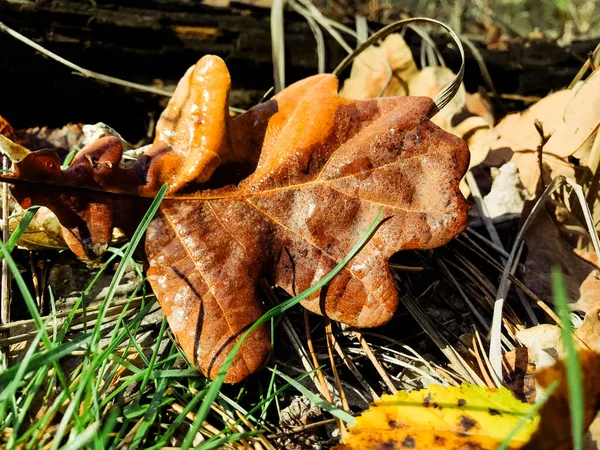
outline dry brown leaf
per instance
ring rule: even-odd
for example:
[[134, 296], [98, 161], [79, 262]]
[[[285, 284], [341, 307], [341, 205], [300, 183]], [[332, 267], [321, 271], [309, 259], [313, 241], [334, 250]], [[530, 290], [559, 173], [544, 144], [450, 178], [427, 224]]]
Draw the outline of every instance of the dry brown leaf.
[[44, 149], [53, 149], [60, 153], [64, 154], [76, 148], [81, 147], [85, 137], [82, 128], [82, 124], [68, 124], [60, 128], [42, 127], [37, 127], [15, 131], [16, 138], [15, 142], [23, 146], [32, 151]]
[[[223, 94], [229, 87], [229, 77], [223, 77], [223, 65], [213, 57], [204, 57], [182, 81], [158, 127], [159, 132], [152, 148], [131, 168], [121, 167], [122, 144], [117, 137], [104, 137], [77, 154], [71, 166], [62, 172], [56, 153], [44, 150], [32, 153], [15, 166], [15, 177], [2, 177], [11, 181], [26, 180], [33, 182], [14, 185], [13, 193], [24, 208], [34, 203], [50, 207], [71, 234], [68, 243], [76, 252], [98, 255], [106, 248], [115, 225], [130, 235], [153, 195], [165, 181], [171, 183], [170, 193], [147, 230], [145, 250], [149, 261], [148, 278], [173, 330], [187, 356], [207, 376], [214, 377], [241, 334], [262, 315], [258, 280], [266, 275], [291, 294], [301, 292], [322, 278], [346, 255], [381, 211], [386, 219], [356, 257], [331, 282], [326, 289], [302, 301], [309, 310], [357, 327], [377, 326], [391, 319], [397, 306], [397, 291], [386, 261], [398, 250], [431, 248], [446, 243], [466, 226], [466, 205], [457, 186], [469, 163], [465, 142], [433, 125], [427, 118], [434, 105], [428, 98], [400, 97], [356, 102], [337, 96], [337, 79], [331, 75], [315, 76], [292, 85], [268, 101], [235, 118], [223, 117]], [[238, 352], [225, 380], [234, 383], [261, 368], [269, 357], [270, 341], [265, 326], [250, 333]], [[188, 137], [180, 140], [179, 130]]]
[[[576, 91], [572, 99], [567, 106], [564, 113], [565, 129], [562, 142], [557, 142], [557, 148], [563, 147], [569, 149], [575, 154], [578, 159], [584, 160], [590, 151], [592, 139], [596, 133], [600, 124], [600, 81], [600, 69], [596, 69]], [[594, 173], [597, 168], [593, 168]]]
[[[549, 95], [534, 105], [525, 112], [508, 115], [494, 128], [497, 139], [492, 145], [485, 163], [492, 166], [499, 166], [508, 161], [517, 164], [522, 182], [530, 194], [534, 195], [539, 187], [539, 169], [537, 149], [541, 142], [541, 138], [535, 126], [535, 120], [541, 121], [545, 136], [553, 135], [552, 141], [556, 132], [564, 127], [563, 116], [566, 107], [574, 95], [571, 90], [563, 90]], [[549, 141], [544, 148], [544, 163], [549, 164], [552, 170], [552, 178], [560, 174], [573, 176], [573, 171], [570, 164], [558, 158], [569, 155], [563, 149], [552, 155], [552, 146]]]
[[524, 282], [534, 292], [544, 300], [552, 304], [553, 297], [550, 276], [552, 266], [557, 265], [563, 268], [565, 284], [572, 308], [586, 312], [600, 305], [600, 281], [596, 276], [597, 268], [575, 254], [572, 247], [563, 239], [554, 222], [547, 211], [543, 211], [536, 219], [532, 226], [526, 232], [524, 238], [528, 248], [528, 253], [525, 265]]
[[[540, 411], [540, 425], [524, 449], [529, 450], [566, 450], [572, 448], [571, 423], [570, 418], [569, 391], [564, 360], [560, 360], [556, 365], [542, 369], [536, 375], [536, 381], [541, 387], [546, 388], [555, 380], [559, 381], [558, 387], [551, 395]], [[597, 377], [600, 372], [600, 354], [587, 350], [580, 350], [579, 357], [583, 376], [584, 408], [584, 431], [588, 428], [596, 416], [600, 405], [600, 384]]]
[[502, 382], [503, 386], [510, 390], [519, 400], [534, 404], [536, 397], [536, 385], [534, 375], [536, 367], [533, 352], [526, 347], [515, 347], [517, 348], [503, 354], [503, 378]]
[[[19, 246], [31, 250], [56, 250], [69, 249], [63, 237], [60, 223], [54, 214], [47, 208], [41, 207], [37, 212], [26, 229], [22, 234], [17, 244]], [[18, 206], [12, 213], [9, 222], [9, 226], [11, 233], [16, 229], [22, 219], [24, 211]]]
[[600, 353], [600, 305], [587, 311], [582, 325], [576, 330], [575, 334], [589, 349]]
[[[447, 67], [426, 67], [419, 71], [414, 63], [410, 49], [399, 34], [392, 34], [378, 47], [370, 47], [357, 57], [353, 64], [351, 76], [345, 82], [340, 95], [347, 98], [360, 99], [374, 98], [378, 96], [401, 95], [421, 96], [433, 98], [447, 85], [454, 80], [455, 74]], [[432, 121], [443, 129], [465, 140], [472, 154], [470, 168], [482, 162], [486, 157], [494, 137], [491, 131], [493, 120], [490, 105], [478, 94], [472, 95], [468, 104], [469, 96], [462, 84], [451, 102], [433, 117]], [[464, 179], [460, 185], [461, 192], [466, 196], [471, 193]], [[463, 118], [458, 124], [453, 123], [459, 115]], [[481, 112], [483, 117], [477, 116]]]
[[[408, 81], [409, 91], [410, 95], [419, 96], [423, 96], [431, 98], [435, 98], [440, 91], [447, 85], [452, 82], [456, 75], [449, 69], [445, 67], [425, 67]], [[452, 120], [456, 114], [462, 111], [466, 104], [466, 91], [462, 83], [453, 99], [431, 119], [434, 123], [447, 131], [453, 132]]]
[[484, 119], [487, 124], [491, 127], [493, 127], [495, 121], [493, 113], [493, 109], [490, 101], [478, 92], [473, 94], [467, 93], [465, 106], [470, 113], [480, 117]]
[[[600, 109], [596, 106], [600, 100], [600, 70], [595, 70], [578, 89], [557, 91], [541, 100], [524, 113], [511, 114], [502, 120], [494, 130], [499, 137], [492, 145], [492, 149], [486, 163], [490, 165], [498, 165], [503, 161], [511, 161], [518, 165], [522, 181], [525, 186], [532, 195], [536, 194], [540, 187], [540, 175], [537, 151], [542, 140], [535, 126], [535, 119], [542, 124], [544, 135], [550, 137], [543, 149], [543, 160], [545, 167], [544, 180], [546, 184], [557, 176], [562, 175], [576, 179], [586, 168], [593, 173], [597, 171], [598, 158], [590, 154], [600, 122]], [[581, 167], [577, 168], [566, 159], [570, 156], [575, 156], [580, 162]]]
[[14, 142], [15, 138], [14, 130], [7, 120], [1, 116], [0, 117], [0, 135], [4, 136]]
[[368, 48], [356, 58], [352, 66], [350, 77], [346, 80], [340, 93], [341, 97], [358, 100], [374, 98], [378, 96], [400, 96], [409, 95], [408, 84], [409, 80], [416, 75], [418, 71], [410, 49], [400, 34], [395, 33], [388, 36], [379, 47], [373, 46]]
[[557, 325], [551, 324], [542, 324], [521, 330], [516, 333], [517, 339], [530, 350], [535, 362], [535, 366], [538, 370], [542, 368], [553, 366], [562, 354], [561, 330]]

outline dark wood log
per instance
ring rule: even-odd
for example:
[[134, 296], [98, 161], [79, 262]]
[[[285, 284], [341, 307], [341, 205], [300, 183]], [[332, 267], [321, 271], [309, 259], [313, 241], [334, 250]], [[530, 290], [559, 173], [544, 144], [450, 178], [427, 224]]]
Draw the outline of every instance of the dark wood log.
[[[223, 0], [212, 0], [211, 4], [188, 0], [138, 0], [104, 1], [46, 0], [40, 1], [0, 0], [0, 18], [4, 23], [69, 60], [85, 68], [139, 83], [173, 86], [188, 67], [204, 54], [213, 53], [225, 58], [231, 72], [233, 81], [232, 104], [245, 108], [255, 103], [272, 84], [271, 41], [268, 8], [257, 7], [269, 0], [246, 0], [242, 3]], [[35, 51], [7, 35], [0, 33], [0, 82], [2, 86], [0, 112], [17, 127], [40, 125], [58, 126], [68, 122], [106, 122], [134, 141], [145, 135], [149, 122], [148, 114], [157, 117], [165, 103], [165, 98], [103, 83], [72, 74], [70, 69], [39, 55]], [[512, 43], [507, 52], [488, 51], [475, 35], [474, 40], [488, 66], [499, 91], [527, 95], [541, 95], [568, 84], [596, 43], [580, 42], [565, 50], [550, 42]], [[317, 65], [314, 36], [303, 17], [286, 13], [285, 31], [286, 57], [286, 78], [289, 83], [315, 73]], [[325, 32], [327, 70], [332, 70], [345, 55], [342, 48]], [[469, 56], [465, 81], [469, 90], [474, 91], [485, 84], [474, 57]], [[445, 37], [435, 35], [435, 39], [451, 68], [458, 67], [458, 54]], [[406, 38], [417, 53], [421, 39], [409, 32]], [[348, 42], [352, 47], [356, 43], [348, 36]], [[382, 25], [370, 24], [375, 30]]]

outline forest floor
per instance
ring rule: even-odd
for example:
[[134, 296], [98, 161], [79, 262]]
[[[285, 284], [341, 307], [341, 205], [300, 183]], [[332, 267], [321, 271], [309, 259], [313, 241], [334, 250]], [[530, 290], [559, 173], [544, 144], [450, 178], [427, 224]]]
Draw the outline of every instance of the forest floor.
[[[416, 2], [412, 10], [401, 10], [392, 2], [372, 1], [361, 5], [303, 0], [280, 2], [205, 2], [197, 8], [184, 2], [115, 5], [104, 2], [27, 2], [10, 0], [0, 5], [4, 97], [0, 111], [0, 149], [4, 154], [3, 179], [15, 184], [3, 183], [3, 228], [0, 340], [0, 445], [9, 448], [233, 448], [237, 449], [372, 448], [434, 448], [431, 435], [445, 437], [434, 447], [452, 449], [468, 444], [496, 448], [600, 448], [599, 388], [593, 376], [600, 363], [600, 243], [599, 239], [600, 89], [599, 10], [593, 1], [542, 1], [536, 6], [500, 1]], [[101, 137], [113, 136], [125, 149], [122, 168], [139, 167], [153, 140], [162, 109], [172, 109], [190, 130], [200, 127], [185, 100], [170, 100], [180, 76], [207, 50], [224, 58], [231, 74], [230, 117], [219, 116], [219, 83], [195, 86], [209, 101], [180, 83], [181, 98], [198, 95], [192, 108], [205, 106], [218, 131], [224, 122], [234, 137], [247, 109], [281, 99], [289, 86], [316, 73], [336, 73], [347, 54], [352, 56], [341, 76], [339, 97], [316, 85], [292, 100], [295, 116], [283, 127], [266, 129], [285, 136], [278, 144], [310, 141], [313, 123], [327, 124], [329, 106], [382, 98], [431, 97], [439, 108], [430, 121], [468, 146], [471, 162], [446, 191], [441, 183], [460, 165], [460, 146], [449, 136], [430, 144], [436, 132], [398, 129], [416, 155], [424, 145], [422, 164], [395, 175], [373, 195], [396, 198], [384, 218], [391, 224], [394, 208], [414, 209], [434, 217], [444, 205], [466, 202], [468, 213], [459, 234], [443, 219], [444, 234], [434, 248], [426, 245], [394, 253], [387, 263], [398, 306], [385, 325], [364, 329], [317, 315], [297, 304], [311, 293], [294, 290], [305, 266], [319, 275], [312, 283], [343, 270], [346, 256], [354, 273], [386, 225], [365, 214], [360, 230], [339, 228], [345, 213], [325, 195], [316, 199], [318, 209], [328, 210], [333, 264], [321, 266], [312, 253], [296, 261], [288, 249], [293, 282], [279, 275], [281, 257], [252, 281], [259, 302], [258, 311], [273, 352], [265, 367], [235, 384], [222, 383], [226, 372], [206, 378], [198, 371], [181, 336], [202, 332], [181, 326], [170, 292], [158, 287], [146, 236], [175, 194], [161, 189], [115, 213], [115, 223], [142, 207], [139, 220], [124, 231], [115, 229], [93, 263], [72, 253], [93, 242], [105, 217], [63, 198], [61, 188], [78, 189], [90, 196], [87, 178], [69, 170], [88, 161], [94, 171], [98, 162], [81, 151]], [[38, 166], [32, 180], [21, 160], [41, 149], [54, 149], [64, 172], [78, 179], [58, 182]], [[438, 237], [432, 227], [408, 237], [402, 228], [380, 247], [404, 250]], [[74, 245], [60, 201], [86, 221], [91, 236]], [[438, 24], [421, 22], [382, 36], [376, 33], [386, 25], [414, 16], [435, 18], [456, 32], [450, 37]], [[235, 279], [245, 276], [228, 251], [220, 249], [206, 271], [222, 269]], [[216, 170], [210, 179], [189, 184], [187, 193], [219, 187], [231, 178]], [[385, 139], [370, 133], [380, 116], [360, 124], [365, 153]], [[262, 232], [258, 222], [243, 224], [244, 233], [222, 240], [222, 247]], [[425, 165], [445, 151], [455, 152], [453, 165]], [[318, 165], [319, 148], [328, 148], [325, 139], [302, 148]], [[255, 181], [239, 154], [234, 159], [236, 174]], [[361, 199], [370, 185], [362, 179], [354, 188], [354, 199]], [[294, 211], [300, 217], [313, 215], [314, 204]], [[19, 177], [37, 193], [20, 194]], [[204, 228], [206, 249], [218, 233]], [[255, 250], [257, 266], [272, 249]], [[97, 185], [111, 196], [129, 193]], [[242, 343], [250, 323], [232, 341]], [[216, 215], [228, 223], [230, 211], [224, 209]], [[335, 278], [321, 290], [323, 303]], [[255, 142], [251, 127], [241, 140]], [[39, 207], [30, 199], [41, 198], [50, 209]], [[94, 204], [114, 205], [99, 195]], [[360, 44], [371, 38], [376, 42], [363, 50]], [[206, 141], [219, 131], [202, 133]], [[169, 304], [165, 315], [158, 302]]]

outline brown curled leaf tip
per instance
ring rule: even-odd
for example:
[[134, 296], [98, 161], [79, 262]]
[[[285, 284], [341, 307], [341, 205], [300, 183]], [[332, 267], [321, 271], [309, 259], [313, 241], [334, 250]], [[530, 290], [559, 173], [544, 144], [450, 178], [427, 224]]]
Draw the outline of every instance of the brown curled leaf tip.
[[[156, 142], [132, 169], [121, 168], [117, 143], [100, 141], [83, 150], [67, 171], [56, 171], [56, 163], [25, 165], [16, 177], [69, 187], [63, 204], [61, 187], [51, 201], [42, 195], [31, 200], [50, 204], [88, 253], [98, 253], [92, 246], [104, 243], [112, 226], [135, 228], [134, 214], [143, 214], [143, 208], [123, 200], [122, 191], [150, 198], [165, 181], [170, 183], [169, 193], [146, 232], [145, 249], [149, 263], [148, 278], [173, 330], [189, 359], [206, 375], [213, 379], [237, 340], [264, 312], [258, 280], [267, 276], [292, 295], [304, 291], [332, 270], [366, 231], [381, 210], [387, 219], [353, 260], [332, 281], [323, 293], [317, 293], [301, 302], [306, 309], [356, 327], [376, 327], [389, 321], [397, 308], [397, 292], [387, 262], [392, 254], [401, 250], [433, 248], [445, 244], [465, 228], [467, 207], [457, 185], [468, 167], [469, 152], [464, 142], [434, 125], [426, 117], [433, 105], [430, 98], [402, 97], [357, 101], [340, 98], [337, 93], [338, 81], [334, 75], [318, 75], [293, 84], [269, 100], [230, 120], [226, 103], [231, 79], [222, 60], [213, 56], [203, 58], [184, 77], [158, 124]], [[253, 331], [242, 345], [225, 380], [233, 384], [262, 368], [272, 351], [266, 327]], [[83, 198], [89, 206], [75, 210], [70, 206]], [[76, 186], [93, 186], [97, 191], [78, 191]]]

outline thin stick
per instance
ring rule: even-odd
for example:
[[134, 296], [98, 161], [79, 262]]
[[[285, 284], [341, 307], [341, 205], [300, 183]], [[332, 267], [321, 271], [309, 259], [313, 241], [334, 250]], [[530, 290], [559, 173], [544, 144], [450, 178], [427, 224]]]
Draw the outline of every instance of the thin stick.
[[89, 70], [75, 64], [56, 54], [45, 48], [1, 22], [0, 23], [0, 30], [6, 33], [27, 45], [35, 49], [44, 55], [72, 69], [78, 74], [87, 78], [91, 78], [118, 85], [168, 97], [172, 97], [172, 92], [162, 89], [144, 85], [124, 80]]
[[[320, 365], [315, 352], [312, 338], [310, 330], [308, 310], [304, 309], [305, 334], [306, 334], [307, 345], [313, 362], [314, 368], [320, 367]], [[323, 373], [321, 369], [317, 369], [316, 373], [322, 388], [322, 391], [326, 399], [329, 403], [333, 403], [333, 399], [329, 390], [325, 379]]]
[[478, 186], [476, 181], [471, 171], [466, 173], [466, 180], [475, 201], [475, 205], [479, 211], [480, 216], [493, 243], [499, 248], [503, 248], [502, 242], [492, 221]]
[[[493, 222], [490, 217], [480, 192], [476, 181], [471, 171], [468, 171], [466, 178], [470, 189], [471, 189], [477, 208], [479, 209], [480, 215], [491, 238], [494, 244], [500, 248], [504, 248]], [[539, 323], [529, 303], [525, 301], [523, 294], [518, 291], [518, 296], [529, 318], [535, 326]], [[501, 257], [502, 262], [506, 264], [508, 258]]]
[[[1, 22], [0, 23], [0, 30], [38, 51], [42, 54], [74, 70], [76, 74], [84, 77], [133, 89], [167, 97], [172, 97], [173, 91], [166, 90], [121, 79], [87, 69], [77, 65], [45, 48]], [[229, 106], [229, 112], [235, 114], [241, 114], [246, 110]]]
[[375, 392], [362, 375], [352, 360], [345, 353], [343, 349], [335, 337], [334, 336], [333, 342], [334, 348], [345, 365], [351, 371], [362, 386], [371, 396], [374, 401], [381, 399], [376, 392]]
[[[273, 446], [261, 432], [256, 437], [264, 446], [267, 450], [277, 450]], [[250, 431], [256, 431], [256, 429], [244, 415], [240, 411], [236, 410], [235, 411], [239, 419], [247, 426]], [[252, 438], [255, 442], [258, 446], [258, 444], [255, 439], [256, 438]]]
[[480, 372], [482, 375], [487, 386], [491, 388], [496, 387], [489, 375], [481, 356], [480, 350], [477, 344], [477, 340], [475, 334], [477, 331], [475, 328], [472, 338], [472, 342], [473, 350], [470, 350], [474, 357], [478, 365]]
[[497, 377], [491, 366], [489, 359], [485, 351], [481, 337], [478, 331], [474, 330], [475, 335], [477, 342], [479, 346], [480, 352], [486, 365], [487, 370], [493, 379], [495, 386], [490, 387], [500, 387], [502, 384], [501, 380]]
[[[336, 385], [340, 398], [343, 410], [350, 413], [350, 409], [346, 397], [345, 392], [342, 386], [335, 362], [334, 355], [332, 350], [334, 337], [333, 337], [331, 321], [327, 318], [325, 329], [326, 327], [326, 333], [327, 347], [333, 374]], [[342, 420], [338, 420], [338, 426], [342, 439], [345, 439], [348, 433], [348, 432]]]
[[359, 331], [354, 331], [354, 333], [370, 361], [371, 361], [373, 365], [392, 394], [396, 394], [397, 390], [396, 388], [387, 374], [387, 373], [375, 356], [370, 348], [368, 344], [362, 335]]

